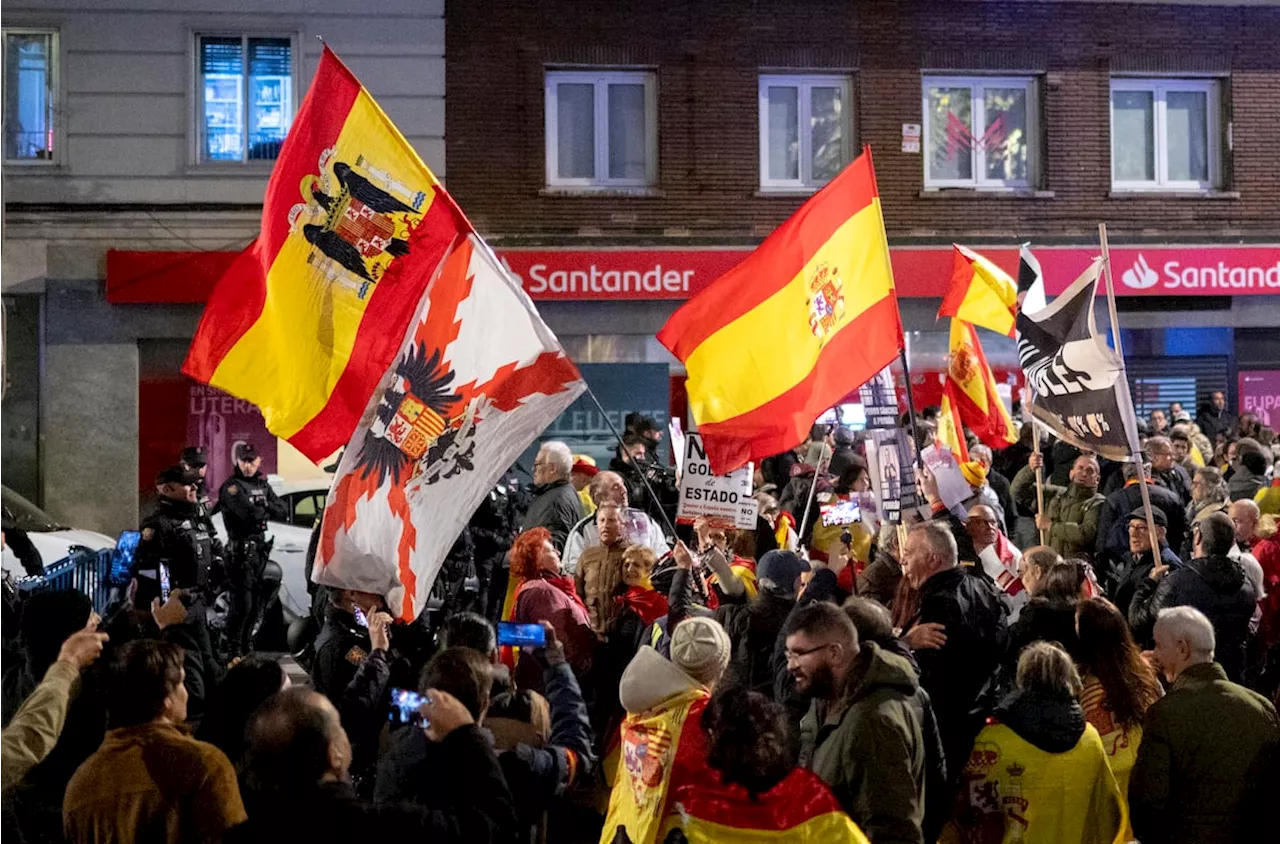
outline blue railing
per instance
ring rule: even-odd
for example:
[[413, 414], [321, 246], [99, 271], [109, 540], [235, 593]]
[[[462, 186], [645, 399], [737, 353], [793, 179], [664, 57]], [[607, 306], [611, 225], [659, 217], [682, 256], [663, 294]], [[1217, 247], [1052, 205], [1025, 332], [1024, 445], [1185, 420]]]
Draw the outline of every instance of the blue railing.
[[113, 589], [112, 566], [115, 549], [92, 550], [80, 548], [67, 557], [46, 567], [43, 575], [31, 576], [17, 580], [14, 585], [21, 597], [41, 592], [70, 590], [78, 591], [90, 597], [97, 612], [104, 615], [110, 601]]

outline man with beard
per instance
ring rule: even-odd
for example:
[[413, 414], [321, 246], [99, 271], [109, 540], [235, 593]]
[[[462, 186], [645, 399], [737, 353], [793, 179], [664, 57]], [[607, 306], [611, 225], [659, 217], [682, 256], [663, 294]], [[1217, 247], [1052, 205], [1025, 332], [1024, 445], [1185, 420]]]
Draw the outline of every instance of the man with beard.
[[[940, 753], [928, 754], [925, 749], [939, 741], [927, 696], [921, 689], [909, 661], [870, 642], [860, 644], [854, 624], [845, 613], [831, 603], [818, 602], [796, 610], [784, 630], [787, 668], [794, 678], [797, 691], [812, 698], [810, 709], [801, 724], [801, 763], [826, 781], [846, 812], [875, 844], [924, 841], [924, 799], [929, 756], [940, 760]], [[939, 770], [936, 782], [944, 778]]]

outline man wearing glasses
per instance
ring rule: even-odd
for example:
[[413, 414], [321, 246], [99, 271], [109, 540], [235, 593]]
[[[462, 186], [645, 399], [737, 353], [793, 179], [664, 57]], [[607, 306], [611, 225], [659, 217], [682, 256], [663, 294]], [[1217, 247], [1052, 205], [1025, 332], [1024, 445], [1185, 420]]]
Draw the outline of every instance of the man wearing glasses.
[[563, 550], [568, 535], [576, 523], [584, 517], [581, 501], [570, 482], [570, 477], [574, 461], [570, 450], [564, 442], [550, 441], [541, 446], [534, 460], [534, 499], [525, 515], [520, 530], [525, 531], [538, 527], [545, 527], [550, 531], [553, 543], [557, 550]]

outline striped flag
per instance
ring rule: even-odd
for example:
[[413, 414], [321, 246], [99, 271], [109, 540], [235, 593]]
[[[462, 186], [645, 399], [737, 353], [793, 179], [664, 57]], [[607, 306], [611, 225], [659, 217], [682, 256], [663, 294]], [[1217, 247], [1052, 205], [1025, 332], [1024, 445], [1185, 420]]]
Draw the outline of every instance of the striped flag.
[[938, 317], [948, 316], [1013, 337], [1015, 333], [1015, 319], [1017, 312], [1017, 287], [1012, 278], [987, 258], [963, 246], [953, 244], [955, 252], [951, 283], [938, 312]]
[[951, 322], [950, 345], [947, 379], [944, 389], [945, 396], [959, 421], [984, 443], [994, 449], [1003, 449], [1017, 441], [1017, 432], [997, 391], [995, 380], [982, 348], [975, 327], [954, 317]]
[[1018, 312], [1034, 313], [1046, 307], [1047, 301], [1042, 270], [1038, 260], [1031, 251], [1029, 242], [1020, 246], [1017, 286], [1017, 294]]
[[441, 185], [355, 76], [326, 47], [311, 87], [288, 134], [266, 188], [260, 234], [220, 280], [204, 313], [183, 369], [190, 377], [252, 402], [262, 410], [268, 428], [317, 462], [347, 443], [377, 384], [394, 359], [423, 294], [452, 243], [471, 228]]
[[714, 472], [719, 475], [786, 450], [803, 441], [816, 418], [890, 363], [904, 344], [876, 183], [869, 148], [779, 227], [749, 257], [679, 309], [658, 334], [658, 339], [687, 366], [689, 402]]

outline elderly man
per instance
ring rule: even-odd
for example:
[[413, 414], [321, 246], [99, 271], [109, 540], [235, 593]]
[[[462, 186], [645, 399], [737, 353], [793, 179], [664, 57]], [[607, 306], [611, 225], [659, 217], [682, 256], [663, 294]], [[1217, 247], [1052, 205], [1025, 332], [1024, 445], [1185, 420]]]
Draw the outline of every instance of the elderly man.
[[904, 578], [920, 595], [917, 616], [904, 626], [907, 631], [904, 638], [913, 651], [921, 671], [920, 682], [932, 700], [942, 738], [950, 783], [954, 786], [967, 761], [973, 741], [981, 727], [983, 711], [980, 698], [1004, 651], [1008, 614], [994, 585], [985, 577], [958, 565], [956, 541], [948, 524], [940, 521], [929, 521], [916, 525], [908, 536], [903, 553]]
[[[1268, 648], [1280, 641], [1280, 538], [1272, 525], [1265, 529], [1260, 526], [1261, 514], [1258, 506], [1254, 501], [1242, 500], [1230, 504], [1229, 515], [1235, 527], [1235, 537], [1241, 553], [1240, 561], [1250, 579], [1254, 580], [1258, 595], [1258, 617], [1263, 647]], [[1266, 536], [1259, 534], [1260, 528]]]
[[1072, 466], [1069, 485], [1064, 487], [1046, 483], [1043, 488], [1045, 506], [1043, 514], [1039, 512], [1034, 477], [1036, 468], [1043, 466], [1043, 457], [1033, 452], [1026, 467], [1019, 471], [1012, 485], [1015, 500], [1024, 510], [1036, 513], [1037, 528], [1047, 533], [1048, 545], [1064, 558], [1092, 558], [1096, 542], [1101, 512], [1106, 499], [1098, 490], [1100, 471], [1097, 459], [1090, 455], [1079, 455]]
[[1017, 584], [1017, 574], [1023, 553], [1002, 533], [1000, 521], [990, 506], [980, 504], [970, 508], [965, 526], [982, 569], [1006, 594], [1021, 591]]
[[[670, 548], [661, 528], [645, 512], [630, 507], [627, 487], [620, 475], [612, 471], [601, 471], [590, 480], [589, 488], [591, 496], [597, 507], [612, 503], [619, 507], [629, 543], [644, 545], [652, 550], [659, 559], [670, 553]], [[572, 527], [565, 544], [562, 559], [562, 570], [567, 574], [575, 574], [584, 550], [600, 543], [600, 536], [594, 517], [585, 517]]]
[[1265, 782], [1266, 771], [1275, 779], [1275, 755], [1280, 747], [1280, 725], [1275, 708], [1263, 697], [1228, 680], [1223, 668], [1215, 663], [1215, 632], [1208, 618], [1196, 609], [1184, 606], [1162, 610], [1155, 627], [1154, 661], [1172, 685], [1167, 695], [1153, 705], [1147, 714], [1128, 793], [1133, 831], [1144, 844], [1221, 844], [1272, 839], [1271, 810], [1259, 801], [1276, 799], [1275, 782]]
[[1165, 436], [1152, 436], [1147, 441], [1146, 450], [1151, 462], [1153, 477], [1180, 497], [1184, 508], [1191, 501], [1191, 479], [1187, 471], [1178, 463], [1177, 456], [1171, 440]]
[[986, 472], [987, 483], [1000, 504], [1002, 530], [1007, 535], [1012, 535], [1017, 514], [1012, 492], [1011, 481], [993, 468], [993, 453], [990, 447], [980, 444], [968, 449], [971, 459], [981, 464]]
[[622, 582], [622, 556], [629, 544], [620, 506], [610, 502], [598, 506], [595, 516], [599, 544], [592, 546], [581, 554], [575, 576], [577, 590], [587, 607], [591, 627], [597, 635], [602, 635], [619, 612], [614, 600], [616, 590]]
[[[1106, 586], [1107, 594], [1121, 613], [1127, 615], [1136, 591], [1158, 565], [1167, 569], [1180, 567], [1182, 561], [1167, 544], [1167, 520], [1162, 510], [1153, 507], [1153, 520], [1156, 526], [1156, 538], [1151, 537], [1144, 509], [1138, 508], [1130, 513], [1127, 520], [1128, 550], [1117, 562], [1116, 566], [1110, 571]], [[1153, 543], [1160, 551], [1153, 553]]]
[[[1128, 547], [1127, 526], [1129, 513], [1144, 506], [1139, 483], [1139, 466], [1134, 463], [1124, 463], [1123, 468], [1124, 486], [1110, 495], [1102, 509], [1098, 529], [1094, 566], [1100, 575], [1109, 574], [1121, 562]], [[1163, 511], [1169, 546], [1180, 550], [1187, 531], [1186, 514], [1180, 496], [1161, 484], [1150, 482], [1152, 477], [1150, 464], [1143, 464], [1147, 472], [1149, 497], [1153, 508]]]
[[572, 452], [564, 442], [548, 441], [540, 447], [534, 462], [534, 498], [521, 524], [521, 530], [526, 531], [536, 527], [545, 527], [550, 531], [556, 550], [563, 549], [570, 530], [584, 516], [582, 505], [570, 481], [573, 464]]

